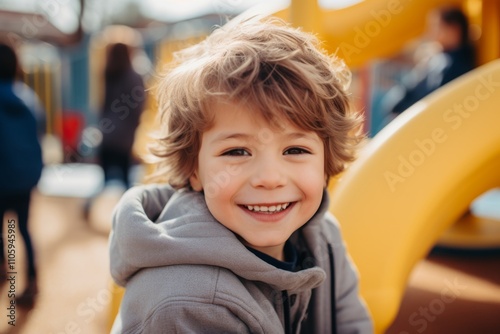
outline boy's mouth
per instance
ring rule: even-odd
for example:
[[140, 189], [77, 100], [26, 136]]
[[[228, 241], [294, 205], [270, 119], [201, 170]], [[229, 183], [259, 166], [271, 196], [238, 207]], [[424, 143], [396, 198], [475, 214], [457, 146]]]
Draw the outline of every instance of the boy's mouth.
[[255, 212], [267, 214], [272, 214], [280, 212], [285, 210], [290, 206], [291, 202], [285, 202], [287, 203], [283, 203], [268, 205], [242, 205], [243, 207], [252, 212]]

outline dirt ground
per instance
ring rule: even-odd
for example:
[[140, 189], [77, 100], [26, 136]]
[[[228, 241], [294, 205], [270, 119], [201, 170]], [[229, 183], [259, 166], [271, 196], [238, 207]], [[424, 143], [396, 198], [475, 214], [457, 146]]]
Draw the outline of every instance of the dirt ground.
[[[104, 220], [88, 223], [83, 219], [82, 210], [85, 200], [77, 198], [50, 197], [35, 193], [32, 200], [32, 208], [30, 214], [30, 230], [33, 240], [38, 270], [39, 295], [33, 308], [29, 310], [16, 307], [15, 326], [9, 325], [8, 311], [8, 287], [3, 285], [0, 295], [0, 309], [5, 314], [0, 317], [0, 333], [60, 334], [93, 333], [107, 333], [108, 315], [112, 289], [108, 266], [107, 241], [109, 226], [106, 222], [109, 208], [97, 210]], [[16, 247], [16, 261], [18, 265], [18, 273], [16, 279], [16, 293], [21, 294], [25, 283], [24, 256], [24, 246], [18, 237]], [[109, 202], [109, 198], [103, 198], [99, 200], [104, 206]]]
[[[107, 246], [111, 212], [118, 194], [101, 196], [92, 209], [90, 222], [83, 220], [82, 210], [85, 200], [80, 198], [49, 197], [35, 192], [32, 206], [30, 228], [33, 239], [39, 271], [39, 296], [34, 307], [28, 311], [17, 307], [15, 311], [15, 326], [9, 325], [8, 288], [4, 283], [0, 292], [0, 309], [3, 314], [0, 318], [0, 333], [55, 334], [70, 334], [83, 333], [96, 334], [108, 332], [110, 303], [112, 290], [108, 266], [108, 253]], [[394, 334], [425, 333], [430, 334], [455, 333], [500, 333], [500, 253], [487, 255], [473, 256], [442, 254], [429, 256], [414, 269], [397, 319], [387, 333]], [[16, 262], [18, 269], [16, 280], [16, 293], [22, 292], [24, 284], [23, 245], [18, 239], [16, 246]]]

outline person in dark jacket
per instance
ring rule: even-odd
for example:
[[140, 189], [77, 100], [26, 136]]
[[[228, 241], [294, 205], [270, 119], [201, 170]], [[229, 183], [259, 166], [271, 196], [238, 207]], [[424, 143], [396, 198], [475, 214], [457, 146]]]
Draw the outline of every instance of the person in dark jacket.
[[430, 13], [428, 22], [430, 38], [434, 41], [440, 51], [431, 56], [426, 62], [426, 66], [420, 66], [411, 71], [405, 79], [403, 84], [392, 89], [388, 94], [385, 103], [390, 112], [396, 115], [401, 113], [415, 103], [435, 90], [474, 68], [475, 64], [475, 55], [474, 48], [469, 38], [469, 25], [467, 17], [459, 7], [441, 7]]
[[[25, 242], [28, 274], [26, 290], [16, 299], [16, 303], [22, 305], [32, 305], [37, 293], [36, 272], [33, 247], [28, 229], [28, 223], [31, 193], [40, 179], [43, 165], [41, 148], [38, 139], [36, 122], [33, 111], [28, 106], [15, 92], [15, 82], [18, 65], [17, 57], [15, 51], [7, 44], [0, 43], [0, 180], [0, 229], [6, 221], [8, 227], [5, 241], [0, 237], [0, 277], [5, 278], [7, 272], [14, 272], [18, 270], [17, 265], [7, 260], [4, 248], [4, 242], [8, 243], [6, 248], [9, 256], [10, 244], [12, 240], [17, 239], [18, 231]], [[17, 220], [4, 218], [7, 209], [13, 211], [17, 214]]]
[[105, 182], [115, 178], [121, 180], [126, 188], [130, 187], [128, 175], [133, 161], [132, 150], [135, 132], [138, 127], [145, 100], [145, 89], [142, 76], [133, 69], [131, 59], [131, 51], [128, 45], [121, 43], [109, 45], [104, 75], [105, 87], [105, 95], [99, 124], [103, 135], [103, 139], [99, 154], [100, 163], [105, 175]]

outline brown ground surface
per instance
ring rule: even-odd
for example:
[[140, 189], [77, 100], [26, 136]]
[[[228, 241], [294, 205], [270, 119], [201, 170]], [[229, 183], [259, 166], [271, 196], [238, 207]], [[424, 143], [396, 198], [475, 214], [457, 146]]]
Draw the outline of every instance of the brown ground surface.
[[[35, 193], [33, 200], [30, 228], [36, 250], [39, 273], [39, 297], [33, 309], [27, 310], [16, 308], [16, 327], [8, 325], [7, 289], [4, 284], [0, 293], [0, 333], [38, 333], [58, 334], [89, 333], [93, 334], [106, 333], [108, 329], [111, 290], [108, 269], [107, 236], [109, 229], [109, 216], [116, 198], [103, 196], [98, 200], [91, 213], [92, 220], [89, 224], [81, 216], [84, 199], [49, 197]], [[453, 333], [500, 333], [500, 254], [485, 256], [433, 255], [424, 260], [414, 269], [398, 317], [387, 334], [420, 333], [432, 334]], [[18, 241], [16, 257], [19, 272], [16, 278], [16, 292], [21, 293], [24, 284], [23, 257], [23, 244]]]

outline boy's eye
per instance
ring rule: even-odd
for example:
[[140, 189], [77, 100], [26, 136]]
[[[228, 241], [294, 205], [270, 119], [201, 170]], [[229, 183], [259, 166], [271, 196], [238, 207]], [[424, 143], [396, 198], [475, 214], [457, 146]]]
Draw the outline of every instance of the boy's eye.
[[299, 147], [292, 147], [290, 148], [289, 148], [284, 151], [284, 155], [288, 155], [292, 154], [293, 155], [306, 154], [311, 153], [307, 150]]
[[224, 152], [222, 155], [227, 156], [249, 156], [250, 154], [245, 149], [241, 148], [236, 148], [238, 149], [232, 149]]

